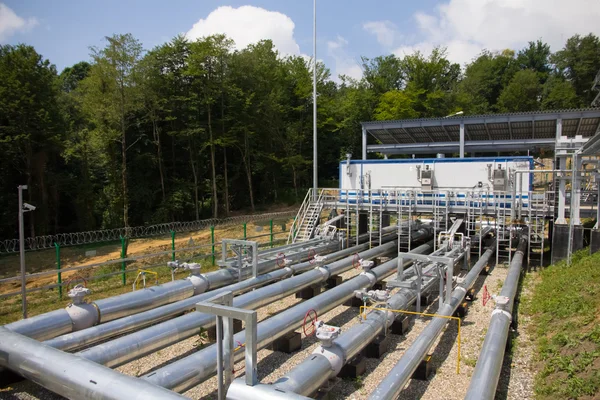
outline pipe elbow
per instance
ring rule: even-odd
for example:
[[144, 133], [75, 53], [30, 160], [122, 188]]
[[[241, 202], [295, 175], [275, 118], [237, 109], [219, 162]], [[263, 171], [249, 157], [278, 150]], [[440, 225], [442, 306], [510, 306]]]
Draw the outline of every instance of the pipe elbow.
[[201, 294], [205, 292], [210, 288], [210, 284], [207, 278], [202, 275], [198, 274], [193, 274], [186, 278], [193, 286], [194, 288], [194, 295], [196, 295]]

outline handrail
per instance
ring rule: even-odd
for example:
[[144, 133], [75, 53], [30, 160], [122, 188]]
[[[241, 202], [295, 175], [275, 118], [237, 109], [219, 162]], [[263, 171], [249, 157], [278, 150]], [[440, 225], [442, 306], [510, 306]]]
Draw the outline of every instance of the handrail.
[[294, 241], [297, 236], [296, 230], [297, 222], [299, 218], [299, 217], [304, 215], [304, 210], [307, 208], [310, 201], [310, 196], [313, 188], [309, 188], [305, 197], [299, 209], [293, 222], [292, 221], [290, 232], [289, 232], [287, 244], [289, 244]]

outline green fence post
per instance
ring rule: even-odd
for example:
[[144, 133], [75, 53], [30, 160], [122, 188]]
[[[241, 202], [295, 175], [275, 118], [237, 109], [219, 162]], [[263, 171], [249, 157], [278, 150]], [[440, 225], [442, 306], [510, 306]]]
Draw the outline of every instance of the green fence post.
[[55, 242], [54, 245], [56, 250], [56, 254], [57, 274], [57, 278], [59, 297], [62, 301], [63, 290], [62, 283], [61, 269], [60, 250], [60, 246], [59, 244]]
[[273, 238], [274, 240], [273, 231], [273, 219], [271, 219], [270, 222], [270, 246], [272, 249], [273, 245]]
[[[123, 259], [127, 257], [127, 239], [128, 238], [120, 236], [122, 248], [121, 249], [121, 258]], [[121, 270], [123, 271], [122, 276], [122, 283], [124, 287], [126, 284], [126, 272], [125, 274], [126, 268], [126, 262], [123, 261], [121, 264]]]
[[171, 238], [172, 256], [172, 261], [175, 261], [176, 257], [175, 248], [175, 236], [176, 232], [175, 231], [171, 231]]
[[243, 225], [243, 240], [247, 240], [247, 224], [246, 221]]
[[212, 252], [212, 266], [215, 266], [215, 243], [214, 230], [214, 226], [211, 226], [210, 228], [211, 232], [211, 236]]

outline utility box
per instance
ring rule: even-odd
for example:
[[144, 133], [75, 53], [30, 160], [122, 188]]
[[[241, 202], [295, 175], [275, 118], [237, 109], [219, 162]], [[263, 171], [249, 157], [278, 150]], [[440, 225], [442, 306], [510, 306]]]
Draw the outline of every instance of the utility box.
[[494, 170], [493, 173], [493, 181], [492, 179], [493, 187], [494, 191], [506, 191], [507, 189], [507, 171], [502, 169], [501, 170], [501, 165], [499, 168]]
[[433, 190], [433, 170], [429, 169], [426, 169], [421, 171], [421, 186], [422, 190], [429, 191]]

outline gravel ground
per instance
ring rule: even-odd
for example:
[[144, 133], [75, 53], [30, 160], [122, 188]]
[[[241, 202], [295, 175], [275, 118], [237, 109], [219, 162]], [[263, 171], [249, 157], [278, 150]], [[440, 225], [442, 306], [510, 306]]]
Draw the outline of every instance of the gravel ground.
[[[507, 267], [499, 266], [492, 270], [489, 276], [479, 278], [475, 285], [479, 295], [470, 305], [467, 315], [463, 320], [461, 333], [462, 337], [460, 375], [456, 375], [457, 349], [457, 322], [451, 322], [432, 350], [433, 356], [432, 361], [436, 372], [427, 382], [412, 380], [402, 392], [400, 398], [415, 399], [462, 399], [466, 392], [487, 328], [493, 307], [493, 301], [483, 308], [481, 295], [484, 279], [490, 293], [498, 293], [507, 273]], [[429, 322], [428, 318], [411, 318], [411, 327], [406, 336], [390, 335], [389, 350], [382, 359], [366, 359], [367, 371], [363, 377], [353, 380], [334, 379], [330, 382], [329, 391], [331, 399], [364, 399], [369, 395]], [[527, 319], [520, 316], [518, 337], [512, 355], [505, 357], [504, 368], [498, 388], [497, 399], [533, 399], [533, 373], [531, 369], [533, 356], [532, 339], [526, 333]], [[271, 383], [284, 375], [306, 358], [319, 345], [315, 337], [303, 338], [301, 350], [290, 355], [265, 349], [258, 351], [258, 374], [262, 382]], [[200, 345], [198, 337], [194, 337], [118, 368], [120, 372], [135, 376], [143, 375], [172, 361], [197, 351]], [[0, 392], [0, 399], [45, 400], [57, 400], [62, 398], [28, 381], [24, 381]], [[329, 324], [342, 327], [343, 331], [359, 322], [358, 309], [341, 306], [319, 317]], [[302, 301], [290, 296], [258, 310], [259, 322]], [[216, 398], [216, 377], [206, 381], [183, 394], [191, 399]], [[342, 274], [344, 281], [354, 276], [358, 271], [353, 270]], [[243, 376], [243, 362], [236, 364], [237, 376]], [[427, 310], [434, 313], [437, 309], [437, 298]]]

